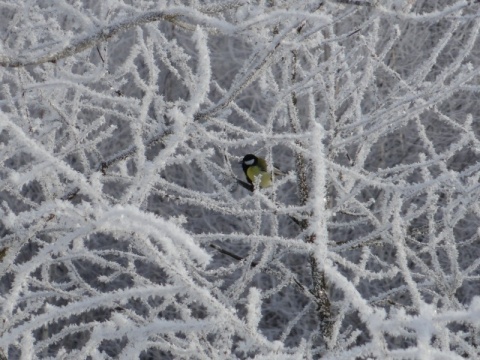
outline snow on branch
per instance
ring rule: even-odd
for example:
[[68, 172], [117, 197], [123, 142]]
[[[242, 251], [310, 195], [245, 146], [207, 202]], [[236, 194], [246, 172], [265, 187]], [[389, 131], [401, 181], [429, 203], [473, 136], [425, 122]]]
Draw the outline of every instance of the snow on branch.
[[480, 337], [479, 292], [480, 270], [480, 139], [478, 96], [480, 76], [480, 3], [473, 1], [222, 1], [182, 2], [182, 6], [149, 2], [76, 1], [22, 2], [0, 1], [0, 324], [0, 358], [244, 359], [479, 358]]
[[220, 29], [225, 32], [230, 33], [234, 31], [234, 26], [218, 19], [209, 17], [201, 13], [188, 8], [170, 8], [163, 11], [151, 11], [138, 15], [130, 16], [124, 19], [117, 21], [110, 25], [96, 29], [93, 33], [81, 38], [71, 40], [69, 45], [63, 48], [51, 52], [50, 49], [46, 49], [49, 53], [45, 54], [37, 53], [34, 55], [28, 54], [15, 57], [9, 57], [4, 55], [0, 55], [0, 66], [9, 67], [20, 67], [33, 65], [37, 65], [48, 62], [54, 62], [81, 52], [102, 43], [119, 34], [137, 26], [162, 20], [175, 22], [176, 18], [181, 18], [182, 21], [193, 22], [206, 27], [210, 27]]

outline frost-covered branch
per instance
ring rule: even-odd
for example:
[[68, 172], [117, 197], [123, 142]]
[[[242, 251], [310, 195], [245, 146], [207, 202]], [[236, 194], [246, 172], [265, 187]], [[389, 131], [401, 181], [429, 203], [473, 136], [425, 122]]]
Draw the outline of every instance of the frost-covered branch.
[[174, 22], [178, 19], [191, 23], [208, 27], [216, 28], [229, 33], [233, 32], [235, 27], [228, 23], [215, 18], [212, 18], [194, 10], [178, 7], [180, 8], [171, 8], [161, 11], [151, 11], [139, 15], [135, 15], [114, 22], [113, 24], [96, 29], [93, 33], [86, 36], [71, 40], [69, 46], [52, 51], [47, 48], [45, 55], [36, 51], [35, 55], [31, 55], [29, 50], [28, 54], [11, 57], [4, 55], [0, 55], [0, 66], [9, 67], [19, 67], [42, 64], [48, 62], [54, 62], [81, 52], [87, 49], [92, 48], [101, 43], [106, 41], [119, 34], [135, 27], [146, 24], [161, 21], [159, 20]]
[[[478, 121], [480, 3], [471, 1], [260, 1], [184, 1], [182, 7], [172, 3], [76, 1], [22, 2], [0, 2], [0, 246], [0, 358], [276, 359], [437, 358], [477, 358], [479, 353], [480, 207], [480, 146]], [[241, 163], [246, 154], [254, 154], [266, 160], [266, 168], [250, 168], [246, 174], [272, 178], [270, 187], [262, 188], [244, 173]]]

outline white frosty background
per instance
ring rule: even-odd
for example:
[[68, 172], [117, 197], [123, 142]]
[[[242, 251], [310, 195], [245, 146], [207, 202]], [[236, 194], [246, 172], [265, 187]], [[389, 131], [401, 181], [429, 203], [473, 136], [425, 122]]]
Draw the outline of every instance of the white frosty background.
[[[458, 359], [479, 357], [480, 331], [480, 122], [480, 6], [477, 1], [271, 0], [74, 1], [70, 0], [29, 1], [3, 0], [0, 9], [0, 357], [11, 359], [227, 359]], [[269, 189], [251, 192], [239, 180], [245, 180], [238, 162], [246, 152], [260, 154], [287, 173]]]

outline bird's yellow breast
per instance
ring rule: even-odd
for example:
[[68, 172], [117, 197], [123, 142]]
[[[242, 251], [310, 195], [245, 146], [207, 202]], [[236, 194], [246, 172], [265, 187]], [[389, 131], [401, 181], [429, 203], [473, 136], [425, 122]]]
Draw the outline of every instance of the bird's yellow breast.
[[260, 181], [260, 188], [264, 188], [268, 187], [272, 185], [271, 176], [270, 174], [266, 172], [261, 170], [258, 166], [250, 166], [252, 167], [248, 168], [246, 172], [249, 179], [254, 183], [255, 183], [255, 179], [259, 176], [261, 176]]

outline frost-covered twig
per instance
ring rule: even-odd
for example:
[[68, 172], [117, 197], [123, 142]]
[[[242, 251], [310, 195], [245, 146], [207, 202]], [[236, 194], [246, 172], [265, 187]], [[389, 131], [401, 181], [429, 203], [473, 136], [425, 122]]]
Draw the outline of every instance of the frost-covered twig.
[[[479, 340], [478, 310], [480, 189], [478, 119], [480, 4], [473, 1], [401, 2], [291, 1], [201, 1], [183, 7], [142, 2], [68, 3], [62, 0], [43, 2], [0, 2], [0, 31], [4, 66], [0, 66], [0, 218], [1, 349], [7, 358], [175, 358], [182, 359], [369, 358], [476, 357]], [[251, 152], [289, 172], [266, 189], [256, 190], [246, 181], [238, 159]]]
[[184, 17], [193, 22], [209, 27], [216, 27], [228, 32], [232, 32], [235, 27], [224, 21], [209, 17], [188, 8], [169, 8], [162, 11], [153, 11], [133, 16], [117, 21], [111, 25], [96, 29], [94, 33], [77, 39], [73, 39], [69, 45], [64, 48], [52, 51], [49, 49], [46, 50], [47, 54], [43, 53], [36, 54], [32, 56], [30, 51], [25, 55], [21, 55], [14, 57], [9, 57], [5, 55], [0, 55], [0, 66], [9, 67], [21, 67], [35, 65], [50, 62], [54, 62], [81, 52], [87, 49], [92, 48], [101, 43], [106, 41], [122, 32], [137, 26], [162, 20], [167, 21], [175, 21], [175, 19]]

